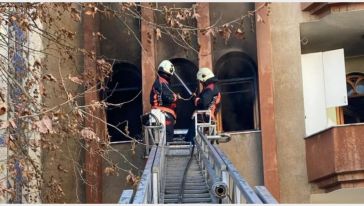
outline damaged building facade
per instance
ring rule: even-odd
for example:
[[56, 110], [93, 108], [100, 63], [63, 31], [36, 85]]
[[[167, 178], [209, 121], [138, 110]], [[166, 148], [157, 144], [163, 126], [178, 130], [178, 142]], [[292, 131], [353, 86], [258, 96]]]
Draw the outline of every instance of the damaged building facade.
[[[127, 126], [129, 134], [142, 141], [142, 131], [140, 116], [150, 110], [149, 93], [155, 77], [156, 66], [163, 60], [168, 59], [175, 65], [178, 74], [193, 92], [200, 88], [195, 77], [199, 67], [210, 67], [218, 78], [222, 94], [221, 110], [218, 119], [219, 132], [228, 134], [232, 137], [230, 143], [218, 144], [242, 175], [252, 185], [265, 185], [280, 203], [360, 203], [364, 201], [361, 194], [364, 189], [364, 141], [361, 137], [364, 129], [363, 97], [364, 91], [364, 26], [362, 20], [364, 16], [364, 3], [217, 3], [197, 2], [196, 10], [199, 16], [189, 24], [202, 30], [216, 24], [228, 23], [254, 10], [252, 21], [244, 21], [244, 30], [227, 39], [219, 38], [213, 33], [200, 31], [189, 37], [190, 47], [164, 33], [156, 32], [153, 24], [158, 24], [162, 17], [148, 8], [151, 3], [142, 3], [139, 11], [142, 19], [84, 15], [81, 24], [65, 24], [84, 36], [74, 42], [106, 58], [112, 66], [111, 77], [104, 92], [86, 94], [83, 101], [86, 105], [100, 98], [114, 104], [129, 102], [120, 107], [110, 107], [97, 113], [97, 117], [124, 131]], [[57, 176], [62, 180], [65, 199], [61, 202], [116, 203], [123, 189], [134, 187], [126, 181], [127, 172], [122, 172], [118, 175], [108, 175], [103, 172], [108, 163], [90, 153], [76, 158], [95, 173], [89, 179], [92, 185], [85, 185], [71, 173], [59, 174], [58, 170], [49, 169], [47, 176]], [[145, 162], [144, 147], [119, 134], [115, 128], [90, 118], [85, 124], [103, 137], [108, 132], [112, 149], [108, 156], [120, 166], [141, 175]], [[192, 102], [182, 100], [178, 103], [176, 129], [185, 129], [193, 110]], [[44, 170], [66, 160], [61, 154], [51, 155], [42, 154], [41, 163]], [[152, 3], [155, 8], [171, 7], [190, 8], [196, 3]], [[94, 75], [96, 64], [90, 58], [84, 58], [82, 69]], [[172, 89], [184, 97], [189, 96], [177, 79], [172, 79]], [[57, 102], [57, 95], [50, 95], [46, 101], [52, 104]], [[110, 7], [121, 10], [119, 3], [104, 3]], [[71, 69], [65, 69], [63, 73], [65, 77], [70, 73], [76, 73]], [[58, 64], [56, 59], [49, 59], [47, 64]], [[94, 38], [99, 31], [105, 38]], [[80, 150], [75, 145], [70, 150]], [[68, 170], [72, 170], [71, 166], [64, 166]]]

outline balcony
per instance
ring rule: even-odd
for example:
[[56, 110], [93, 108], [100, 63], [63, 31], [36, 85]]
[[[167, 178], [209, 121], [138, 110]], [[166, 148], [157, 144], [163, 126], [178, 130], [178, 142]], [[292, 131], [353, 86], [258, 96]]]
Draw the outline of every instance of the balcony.
[[361, 124], [352, 124], [335, 126], [310, 136], [305, 139], [306, 149], [306, 155], [308, 178], [310, 182], [317, 184], [319, 188], [323, 189], [328, 192], [344, 188], [353, 188], [364, 187], [364, 124], [360, 123]]
[[314, 15], [320, 18], [322, 18], [327, 15], [332, 13], [343, 12], [351, 11], [362, 10], [364, 9], [364, 3], [357, 3], [349, 2], [351, 3], [341, 2], [304, 2], [306, 3], [301, 3], [301, 10], [305, 12], [309, 12], [312, 15]]

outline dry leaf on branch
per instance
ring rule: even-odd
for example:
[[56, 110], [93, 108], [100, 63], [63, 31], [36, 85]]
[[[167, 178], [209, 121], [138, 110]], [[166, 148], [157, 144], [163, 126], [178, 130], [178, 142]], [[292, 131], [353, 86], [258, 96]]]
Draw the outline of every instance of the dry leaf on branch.
[[9, 121], [3, 121], [5, 122], [1, 122], [0, 125], [0, 129], [4, 129], [8, 128], [10, 124], [9, 125]]
[[161, 37], [161, 31], [158, 27], [156, 30], [156, 37], [158, 41]]
[[196, 11], [192, 16], [192, 18], [198, 19], [199, 17], [200, 19], [200, 16]]
[[235, 34], [236, 38], [240, 39], [244, 39], [245, 35], [244, 37], [245, 33], [246, 32], [242, 31], [239, 27], [235, 32]]
[[264, 21], [260, 15], [258, 14], [256, 14], [256, 20], [257, 22], [261, 22], [264, 23]]
[[77, 84], [82, 85], [83, 84], [83, 80], [79, 77], [75, 76], [73, 77], [69, 75], [68, 78], [73, 82]]
[[69, 171], [68, 170], [63, 168], [61, 164], [59, 164], [57, 168], [58, 170], [64, 172], [64, 173], [68, 173]]
[[50, 134], [54, 133], [52, 125], [52, 120], [46, 115], [44, 116], [43, 116], [41, 120], [37, 121], [34, 123], [37, 127], [39, 132], [43, 134], [45, 134], [50, 133]]
[[71, 8], [71, 18], [77, 22], [81, 21], [81, 19], [80, 12], [75, 9], [76, 8]]
[[104, 173], [108, 176], [112, 175], [117, 176], [118, 174], [116, 171], [115, 166], [111, 166], [113, 167], [107, 167], [104, 169]]
[[10, 119], [9, 122], [13, 129], [14, 128], [15, 129], [16, 127], [17, 129], [17, 127], [13, 119]]
[[138, 184], [139, 180], [139, 178], [135, 175], [132, 173], [133, 172], [129, 170], [129, 173], [126, 178], [128, 184], [129, 183], [131, 185], [136, 186]]
[[91, 130], [93, 129], [87, 127], [81, 130], [81, 135], [84, 139], [89, 140], [93, 140], [100, 141], [100, 140], [97, 136], [95, 132]]
[[57, 79], [51, 74], [47, 74], [43, 75], [42, 79], [46, 80], [51, 81], [57, 82]]

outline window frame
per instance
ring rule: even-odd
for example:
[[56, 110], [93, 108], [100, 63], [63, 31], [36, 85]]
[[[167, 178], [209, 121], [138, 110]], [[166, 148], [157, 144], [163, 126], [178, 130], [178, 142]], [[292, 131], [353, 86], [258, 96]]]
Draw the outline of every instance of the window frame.
[[[220, 133], [234, 133], [252, 131], [260, 131], [260, 124], [259, 101], [259, 95], [258, 84], [259, 86], [258, 80], [257, 65], [251, 57], [245, 53], [241, 51], [233, 51], [223, 55], [216, 61], [214, 69], [214, 74], [218, 77], [219, 81], [219, 86], [221, 90], [220, 84], [223, 82], [237, 81], [237, 83], [241, 83], [243, 81], [248, 81], [250, 80], [253, 87], [252, 91], [254, 95], [253, 102], [253, 128], [251, 129], [234, 130], [228, 131], [223, 130], [222, 114], [223, 100], [221, 103], [221, 108], [217, 114], [217, 131]], [[222, 66], [224, 61], [225, 61], [231, 58], [239, 58], [244, 59], [248, 61], [252, 64], [253, 68], [251, 68], [253, 75], [246, 77], [240, 77], [221, 79], [219, 77], [219, 73], [223, 68]]]

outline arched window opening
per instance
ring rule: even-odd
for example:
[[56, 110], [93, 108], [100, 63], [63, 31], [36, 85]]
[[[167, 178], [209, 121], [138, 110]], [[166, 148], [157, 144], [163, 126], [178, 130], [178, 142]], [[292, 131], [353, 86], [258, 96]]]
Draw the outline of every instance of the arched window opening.
[[[122, 141], [130, 141], [131, 139], [122, 134], [118, 129], [129, 135], [134, 138], [141, 139], [141, 125], [140, 116], [142, 113], [142, 96], [141, 91], [142, 85], [140, 68], [139, 70], [135, 65], [128, 63], [118, 63], [113, 66], [113, 72], [111, 76], [107, 81], [107, 89], [103, 93], [103, 99], [107, 102], [114, 104], [124, 103], [125, 104], [114, 106], [108, 106], [106, 110], [107, 122], [114, 126], [108, 125], [108, 134], [109, 132], [111, 142]], [[113, 126], [118, 128], [116, 130]]]
[[241, 52], [230, 52], [221, 57], [217, 62], [215, 68], [215, 73], [219, 80], [219, 85], [222, 93], [221, 110], [221, 122], [222, 130], [226, 132], [233, 131], [249, 130], [258, 129], [258, 118], [257, 79], [256, 64], [249, 56]]
[[346, 78], [347, 86], [348, 101], [348, 105], [344, 107], [343, 106], [344, 119], [344, 123], [348, 124], [353, 123], [355, 123], [364, 122], [364, 74], [359, 72], [352, 72], [354, 73], [349, 73]]
[[[177, 58], [169, 60], [174, 64], [176, 72], [192, 92], [196, 91], [198, 87], [198, 82], [196, 78], [196, 75], [198, 71], [198, 67], [195, 64], [188, 60], [183, 58]], [[175, 125], [175, 129], [187, 129], [190, 123], [191, 119], [194, 109], [194, 105], [192, 99], [189, 101], [178, 101], [176, 110], [177, 116], [176, 124]], [[176, 77], [172, 77], [171, 82], [171, 89], [176, 93], [180, 94], [183, 98], [187, 98], [190, 96], [186, 90], [178, 80]]]

